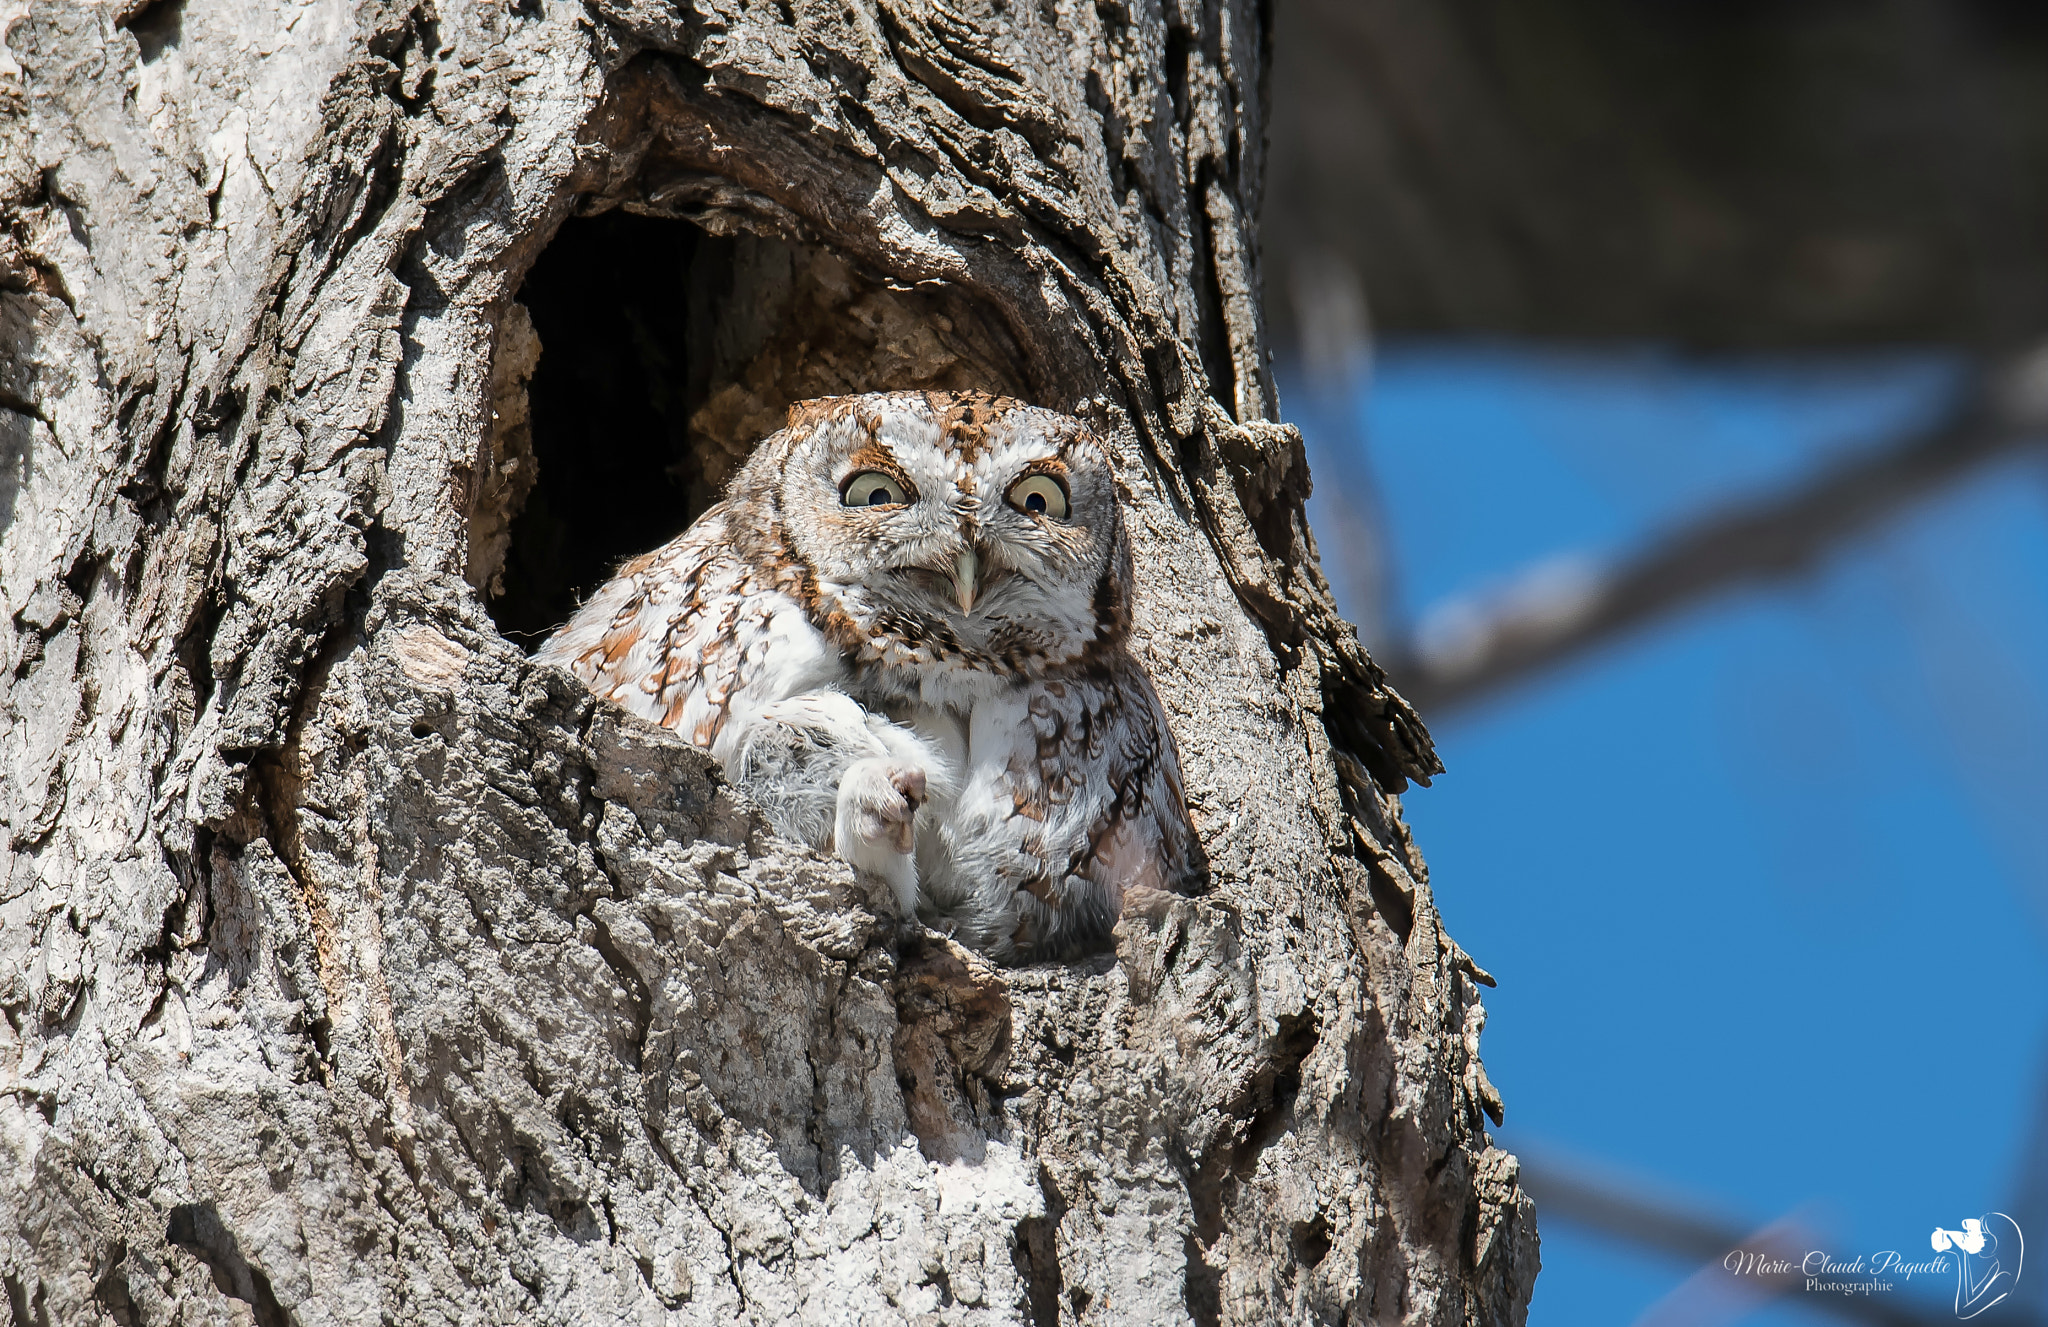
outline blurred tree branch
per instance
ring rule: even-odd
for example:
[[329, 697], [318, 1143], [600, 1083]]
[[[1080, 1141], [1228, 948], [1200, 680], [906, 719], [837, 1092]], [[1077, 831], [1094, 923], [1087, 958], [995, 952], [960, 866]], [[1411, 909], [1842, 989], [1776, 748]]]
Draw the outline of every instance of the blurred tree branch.
[[1364, 644], [1376, 657], [1385, 652], [1393, 629], [1394, 578], [1383, 505], [1366, 460], [1369, 446], [1360, 407], [1371, 386], [1374, 352], [1371, 318], [1361, 278], [1354, 264], [1340, 252], [1322, 250], [1291, 255], [1290, 268], [1296, 344], [1301, 348], [1306, 416], [1326, 454], [1349, 456], [1354, 463], [1333, 483], [1330, 473], [1317, 475], [1318, 490], [1338, 494], [1339, 511], [1325, 510], [1315, 521], [1325, 568]]
[[2013, 350], [2048, 330], [2048, 249], [2038, 238], [2048, 199], [2048, 10], [2007, 0], [1886, 0], [1865, 4], [1646, 4], [1607, 0], [1277, 0], [1268, 186], [1262, 216], [1271, 327], [1295, 325], [1287, 304], [1305, 284], [1292, 268], [1334, 251], [1358, 268], [1383, 333], [1484, 333], [1543, 338], [1667, 340], [1726, 347], [1944, 342]]
[[1631, 559], [1605, 566], [1586, 564], [1540, 570], [1499, 595], [1459, 612], [1450, 629], [1421, 634], [1386, 652], [1382, 662], [1405, 694], [1424, 713], [1438, 713], [1512, 686], [1646, 623], [1737, 585], [1794, 576], [1811, 568], [1840, 544], [1994, 460], [2025, 449], [2039, 450], [2048, 434], [2048, 345], [1984, 373], [1946, 422], [1923, 434], [1860, 454], [1790, 490], [1705, 516], [1651, 544]]
[[[1711, 1298], [1747, 1301], [1742, 1311], [1753, 1309], [1760, 1289], [1777, 1296], [1798, 1288], [1800, 1277], [1736, 1277], [1723, 1270], [1723, 1260], [1736, 1249], [1798, 1263], [1820, 1238], [1789, 1218], [1758, 1231], [1747, 1231], [1735, 1223], [1523, 1156], [1520, 1182], [1535, 1199], [1542, 1222], [1562, 1221], [1613, 1240], [1701, 1266], [1700, 1284], [1745, 1292]], [[1931, 1327], [1956, 1321], [1952, 1313], [1903, 1300], [1896, 1293], [1855, 1296], [1827, 1295], [1802, 1296], [1796, 1303], [1852, 1322], [1890, 1327]], [[1706, 1302], [1680, 1304], [1667, 1297], [1639, 1321], [1733, 1321], [1711, 1313]], [[1998, 1319], [2015, 1327], [2044, 1327], [2038, 1315], [2014, 1313]]]

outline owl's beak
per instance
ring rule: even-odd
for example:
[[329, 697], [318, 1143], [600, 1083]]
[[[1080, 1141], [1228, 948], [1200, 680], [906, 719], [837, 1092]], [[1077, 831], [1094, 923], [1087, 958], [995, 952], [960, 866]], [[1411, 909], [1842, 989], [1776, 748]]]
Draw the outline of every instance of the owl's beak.
[[971, 611], [978, 592], [978, 556], [971, 548], [960, 553], [955, 559], [953, 577], [957, 601], [963, 613]]

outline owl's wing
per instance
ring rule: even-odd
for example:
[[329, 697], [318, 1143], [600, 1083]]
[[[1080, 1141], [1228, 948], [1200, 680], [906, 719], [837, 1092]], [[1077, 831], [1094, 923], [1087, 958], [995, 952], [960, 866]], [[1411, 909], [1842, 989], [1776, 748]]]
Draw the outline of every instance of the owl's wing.
[[1187, 813], [1177, 754], [1162, 705], [1137, 661], [1125, 657], [1093, 677], [1040, 682], [1028, 703], [1028, 738], [1012, 758], [1007, 777], [1016, 805], [1012, 823], [1036, 821], [1047, 831], [1027, 838], [1026, 860], [1035, 859], [1035, 878], [1014, 881], [1022, 911], [1014, 934], [991, 939], [999, 950], [1048, 957], [1102, 942], [1116, 922], [1125, 893], [1137, 888], [1191, 894], [1208, 883], [1208, 861]]
[[1135, 660], [1123, 659], [1112, 670], [1110, 683], [1091, 698], [1090, 729], [1082, 742], [1065, 744], [1062, 754], [1073, 763], [1090, 767], [1072, 773], [1100, 782], [1096, 814], [1088, 829], [1085, 856], [1070, 865], [1069, 872], [1119, 892], [1137, 886], [1179, 893], [1197, 892], [1208, 883], [1208, 863], [1186, 808], [1181, 768], [1162, 705], [1147, 675]]
[[764, 708], [795, 693], [831, 683], [845, 670], [837, 654], [789, 595], [733, 552], [721, 503], [663, 548], [628, 562], [537, 652], [536, 659], [569, 668], [596, 693], [638, 716], [674, 730], [724, 760], [748, 722]]

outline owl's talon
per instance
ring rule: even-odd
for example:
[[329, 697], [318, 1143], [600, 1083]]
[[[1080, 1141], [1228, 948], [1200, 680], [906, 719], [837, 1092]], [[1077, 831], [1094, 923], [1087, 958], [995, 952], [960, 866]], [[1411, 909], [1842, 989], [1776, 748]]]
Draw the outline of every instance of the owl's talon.
[[916, 916], [917, 885], [914, 849], [916, 815], [927, 794], [927, 778], [922, 768], [872, 757], [848, 766], [838, 789], [835, 843], [840, 856], [852, 865], [880, 876], [890, 883], [906, 916]]

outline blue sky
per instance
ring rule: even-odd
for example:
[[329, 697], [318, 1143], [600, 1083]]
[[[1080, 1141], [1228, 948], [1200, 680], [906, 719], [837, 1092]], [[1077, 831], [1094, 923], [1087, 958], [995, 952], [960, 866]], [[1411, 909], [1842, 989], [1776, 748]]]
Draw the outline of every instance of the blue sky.
[[[1451, 933], [1500, 979], [1482, 1049], [1508, 1107], [1504, 1143], [1757, 1228], [1797, 1210], [1843, 1250], [1925, 1249], [1932, 1227], [2013, 1204], [2048, 1051], [2048, 472], [2037, 463], [1990, 468], [1847, 547], [1803, 579], [1728, 593], [1469, 709], [1427, 716], [1450, 772], [1404, 799]], [[1958, 362], [1936, 354], [1703, 362], [1647, 350], [1575, 351], [1445, 343], [1384, 347], [1352, 409], [1315, 413], [1282, 365], [1282, 392], [1307, 436], [1317, 488], [1309, 513], [1329, 557], [1337, 526], [1363, 512], [1383, 512], [1397, 612], [1411, 622], [1556, 557], [1622, 555], [1671, 523], [1776, 486], [1940, 416], [1960, 380]], [[1690, 1271], [1551, 1222], [1530, 1322], [1537, 1327], [1631, 1322]], [[1785, 1324], [1835, 1320], [1780, 1305], [1742, 1321]], [[1330, 568], [1341, 598], [1356, 591], [1342, 567]]]

